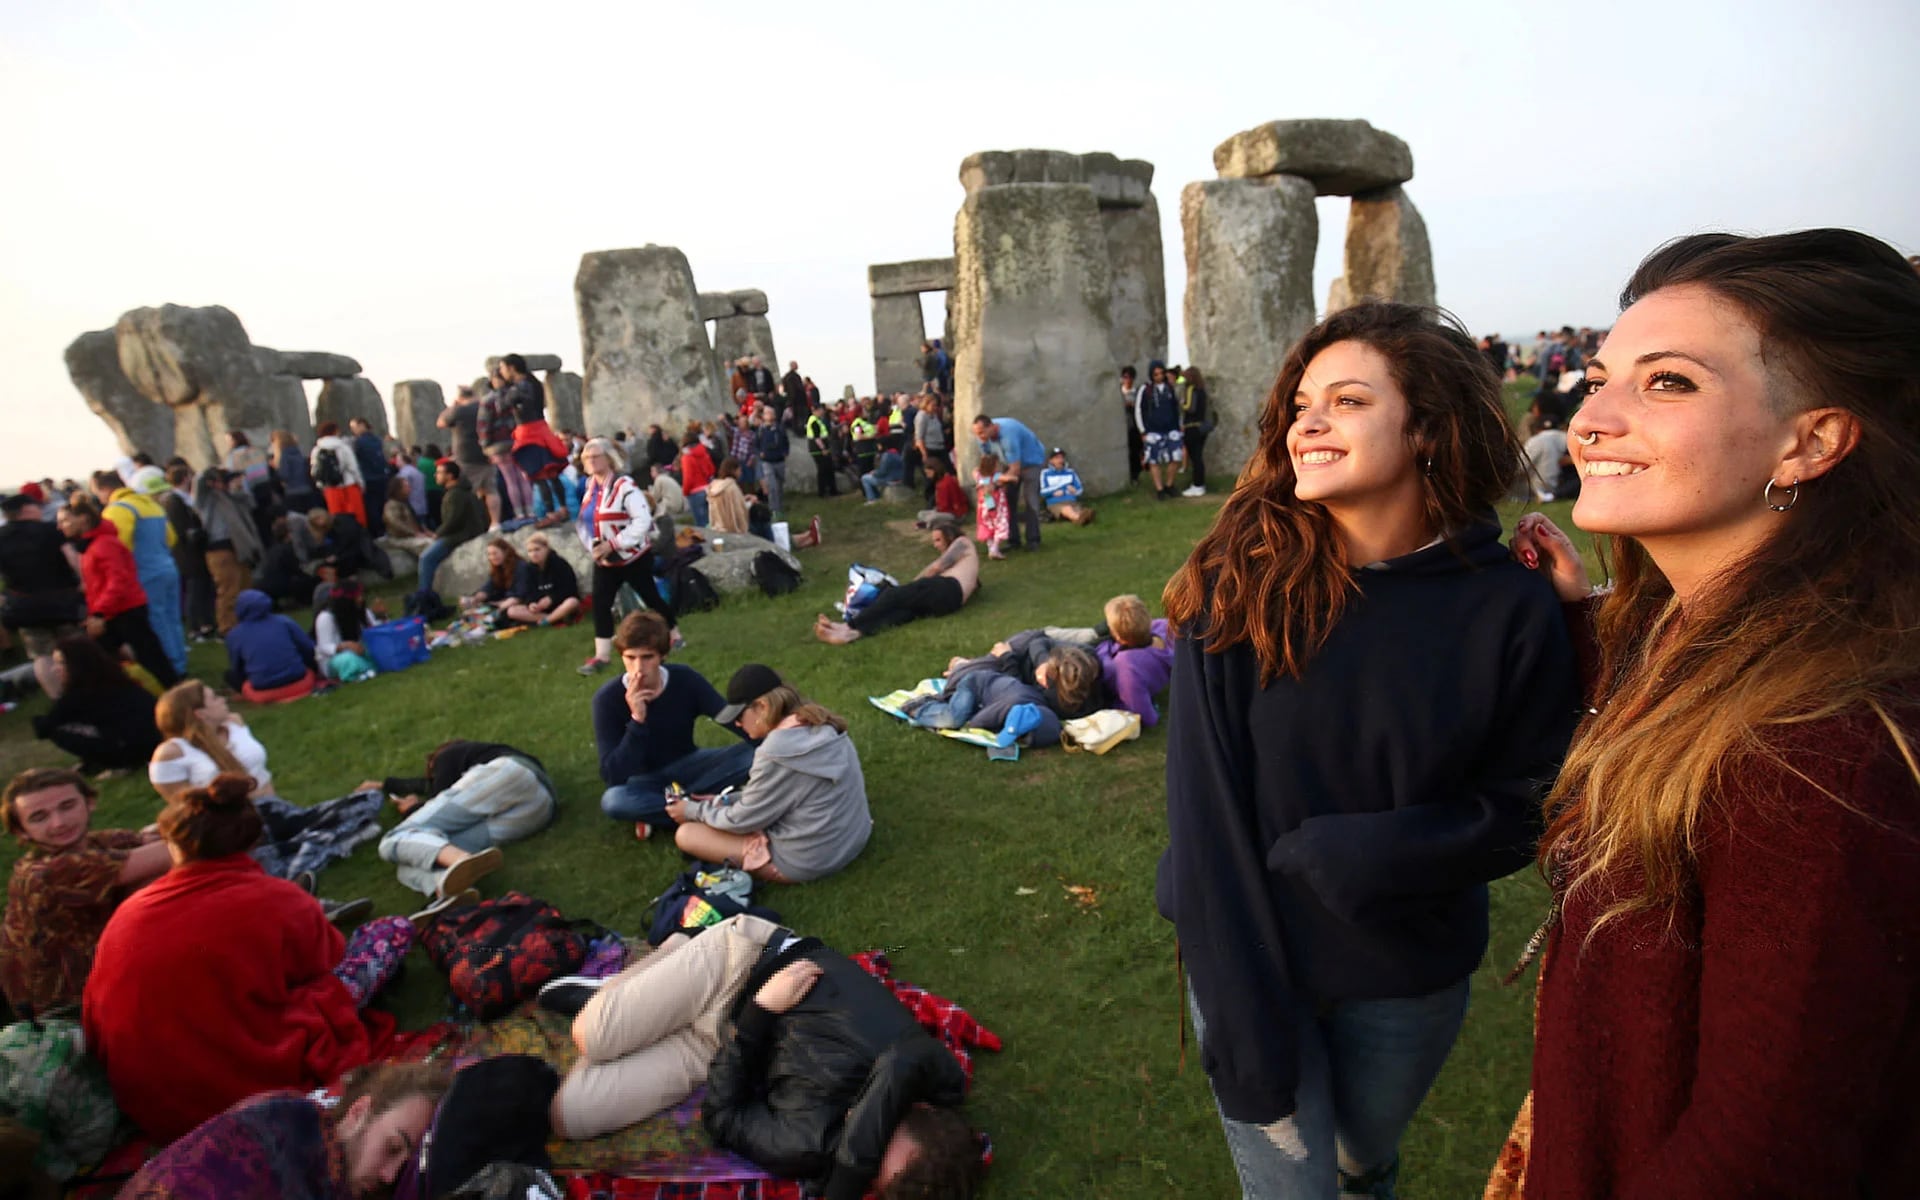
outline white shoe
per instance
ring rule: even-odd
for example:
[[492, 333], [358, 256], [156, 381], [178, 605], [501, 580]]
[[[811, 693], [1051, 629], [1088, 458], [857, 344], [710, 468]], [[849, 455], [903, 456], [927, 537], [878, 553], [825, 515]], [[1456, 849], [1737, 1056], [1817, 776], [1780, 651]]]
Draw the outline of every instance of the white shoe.
[[1187, 487], [1180, 494], [1186, 498], [1194, 498], [1206, 495], [1206, 489], [1197, 485]]

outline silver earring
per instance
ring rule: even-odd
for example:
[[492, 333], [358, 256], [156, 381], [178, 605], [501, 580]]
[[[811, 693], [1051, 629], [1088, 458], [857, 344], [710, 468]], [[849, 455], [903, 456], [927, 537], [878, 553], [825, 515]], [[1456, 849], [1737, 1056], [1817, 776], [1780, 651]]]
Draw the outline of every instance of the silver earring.
[[1599, 436], [1597, 432], [1588, 432], [1586, 433], [1576, 434], [1576, 440], [1580, 445], [1587, 446], [1591, 446], [1595, 444]]
[[1797, 502], [1799, 495], [1799, 484], [1797, 480], [1785, 488], [1786, 496], [1785, 503], [1776, 503], [1772, 496], [1776, 485], [1770, 478], [1763, 490], [1763, 501], [1772, 512], [1783, 513], [1789, 511]]

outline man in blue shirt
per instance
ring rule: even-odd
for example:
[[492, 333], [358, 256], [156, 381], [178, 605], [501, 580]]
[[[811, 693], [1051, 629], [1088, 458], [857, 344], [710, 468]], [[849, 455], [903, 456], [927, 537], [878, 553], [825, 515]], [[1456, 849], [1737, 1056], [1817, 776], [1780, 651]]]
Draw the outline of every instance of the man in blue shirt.
[[1043, 442], [1023, 423], [1013, 418], [991, 418], [983, 415], [975, 418], [972, 427], [981, 453], [995, 453], [1005, 467], [1002, 478], [1012, 496], [1017, 485], [1017, 493], [1009, 527], [1010, 543], [1016, 549], [1021, 547], [1021, 521], [1025, 522], [1027, 546], [1032, 549], [1040, 548], [1040, 477], [1047, 455]]

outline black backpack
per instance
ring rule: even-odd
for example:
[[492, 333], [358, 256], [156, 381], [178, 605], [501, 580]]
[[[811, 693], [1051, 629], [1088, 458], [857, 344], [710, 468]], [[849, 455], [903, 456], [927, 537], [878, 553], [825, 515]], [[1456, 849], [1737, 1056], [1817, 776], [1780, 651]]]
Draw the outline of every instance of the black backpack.
[[345, 485], [346, 479], [336, 452], [330, 448], [319, 448], [315, 454], [313, 474], [315, 481], [325, 488], [337, 488]]
[[436, 622], [455, 615], [456, 611], [445, 603], [432, 588], [421, 588], [409, 594], [404, 601], [404, 615], [409, 616], [419, 616], [428, 622]]
[[721, 598], [709, 580], [689, 563], [677, 563], [669, 573], [668, 580], [677, 613], [700, 612], [708, 611], [718, 606]]
[[750, 576], [766, 596], [775, 597], [791, 593], [800, 587], [802, 580], [801, 573], [774, 551], [762, 550], [756, 554], [750, 564]]

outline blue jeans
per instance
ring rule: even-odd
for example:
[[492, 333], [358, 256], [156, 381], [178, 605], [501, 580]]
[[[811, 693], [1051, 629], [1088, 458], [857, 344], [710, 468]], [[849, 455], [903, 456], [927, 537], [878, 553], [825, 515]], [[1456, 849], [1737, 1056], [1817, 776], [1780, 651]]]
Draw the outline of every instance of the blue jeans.
[[700, 527], [706, 527], [709, 522], [709, 507], [706, 492], [702, 491], [686, 495], [686, 499], [695, 524]]
[[908, 710], [911, 722], [920, 727], [938, 730], [962, 729], [980, 708], [975, 681], [976, 672], [966, 672], [950, 682], [942, 693], [916, 703]]
[[[1330, 1200], [1353, 1195], [1395, 1200], [1399, 1140], [1445, 1063], [1465, 1018], [1470, 983], [1468, 979], [1421, 998], [1335, 1002], [1297, 1016], [1299, 1072], [1293, 1115], [1265, 1127], [1221, 1118], [1244, 1197], [1260, 1200]], [[1188, 994], [1197, 1036], [1205, 1036], [1202, 1017]]]
[[139, 577], [148, 597], [147, 614], [149, 624], [175, 670], [184, 677], [188, 669], [187, 646], [183, 625], [181, 581], [176, 571], [169, 570]]
[[744, 785], [750, 773], [757, 743], [743, 740], [727, 747], [697, 749], [664, 767], [632, 777], [626, 783], [612, 786], [603, 793], [601, 807], [606, 816], [622, 821], [645, 822], [659, 829], [674, 829], [675, 823], [665, 813], [667, 785], [677, 781], [688, 794], [714, 794], [726, 787]]
[[418, 564], [418, 586], [422, 589], [431, 589], [440, 564], [452, 553], [454, 546], [444, 539], [435, 539], [421, 554]]
[[869, 501], [875, 501], [880, 499], [885, 484], [877, 479], [876, 473], [869, 472], [860, 476], [860, 482], [865, 498]]

